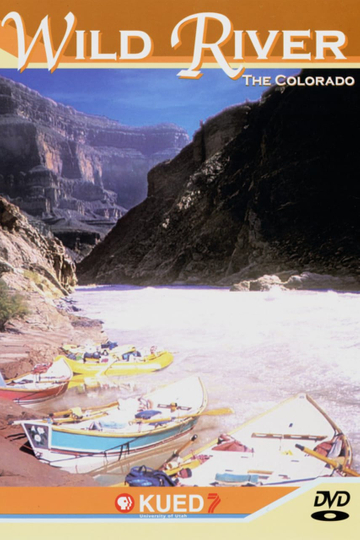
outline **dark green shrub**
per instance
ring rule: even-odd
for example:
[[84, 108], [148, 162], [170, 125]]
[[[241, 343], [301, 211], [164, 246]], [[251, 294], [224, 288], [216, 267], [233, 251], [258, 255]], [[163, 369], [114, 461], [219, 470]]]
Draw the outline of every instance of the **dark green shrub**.
[[23, 317], [29, 312], [28, 307], [25, 300], [21, 294], [16, 292], [11, 292], [9, 288], [5, 282], [0, 278], [0, 331], [4, 329], [5, 323], [11, 319], [17, 317]]

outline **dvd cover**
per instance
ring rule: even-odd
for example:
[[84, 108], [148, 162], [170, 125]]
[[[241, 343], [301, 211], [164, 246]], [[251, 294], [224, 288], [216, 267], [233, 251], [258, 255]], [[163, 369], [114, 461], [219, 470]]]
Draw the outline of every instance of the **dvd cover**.
[[246, 536], [252, 539], [357, 538], [360, 464], [359, 376], [359, 190], [357, 161], [360, 120], [358, 2], [274, 0], [182, 0], [86, 1], [70, 0], [40, 5], [32, 0], [1, 0], [0, 21], [0, 518], [3, 534], [11, 538], [118, 538], [122, 533], [136, 538]]

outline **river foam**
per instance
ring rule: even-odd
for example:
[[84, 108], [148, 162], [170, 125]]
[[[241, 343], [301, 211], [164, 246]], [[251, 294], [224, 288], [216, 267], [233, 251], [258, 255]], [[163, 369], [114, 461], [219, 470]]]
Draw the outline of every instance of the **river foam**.
[[348, 436], [352, 444], [355, 458], [354, 465], [360, 468], [360, 295], [329, 292], [286, 291], [274, 290], [267, 292], [230, 292], [224, 289], [197, 287], [159, 287], [101, 286], [96, 288], [79, 287], [73, 296], [83, 314], [102, 320], [108, 337], [121, 343], [134, 343], [138, 348], [154, 345], [176, 352], [174, 363], [164, 371], [132, 378], [140, 392], [194, 373], [201, 377], [208, 391], [210, 407], [232, 406], [236, 412], [233, 416], [203, 418], [198, 426], [199, 446], [222, 432], [236, 427], [244, 421], [295, 394], [305, 392], [310, 394]]

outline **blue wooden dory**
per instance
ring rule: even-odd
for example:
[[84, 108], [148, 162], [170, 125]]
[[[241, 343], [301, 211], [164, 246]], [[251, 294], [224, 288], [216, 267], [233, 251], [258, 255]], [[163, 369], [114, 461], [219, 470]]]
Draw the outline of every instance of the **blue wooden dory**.
[[196, 375], [162, 387], [137, 399], [120, 400], [105, 407], [88, 409], [83, 411], [79, 408], [70, 409], [63, 414], [55, 414], [47, 419], [20, 421], [37, 459], [71, 472], [89, 472], [106, 466], [127, 456], [149, 450], [176, 438], [192, 429], [207, 404], [207, 396], [201, 380]]

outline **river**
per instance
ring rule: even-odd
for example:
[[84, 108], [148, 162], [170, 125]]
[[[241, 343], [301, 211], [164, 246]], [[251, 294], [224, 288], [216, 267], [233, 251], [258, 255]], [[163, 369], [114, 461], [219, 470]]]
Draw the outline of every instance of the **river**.
[[[194, 448], [204, 445], [222, 432], [229, 430], [287, 398], [301, 392], [308, 392], [349, 437], [354, 453], [353, 467], [360, 469], [360, 295], [344, 293], [272, 290], [268, 292], [231, 292], [225, 289], [198, 287], [161, 287], [100, 286], [96, 287], [79, 287], [72, 296], [82, 315], [102, 319], [107, 336], [121, 344], [132, 343], [140, 348], [154, 345], [174, 352], [174, 363], [160, 372], [125, 379], [134, 386], [137, 393], [143, 393], [157, 386], [193, 374], [199, 374], [206, 387], [209, 399], [209, 408], [233, 407], [234, 415], [201, 418], [195, 430], [198, 440]], [[98, 477], [101, 483], [112, 483], [128, 471], [124, 465], [112, 473]], [[169, 450], [149, 460], [142, 458], [135, 463], [159, 464], [169, 454]]]

